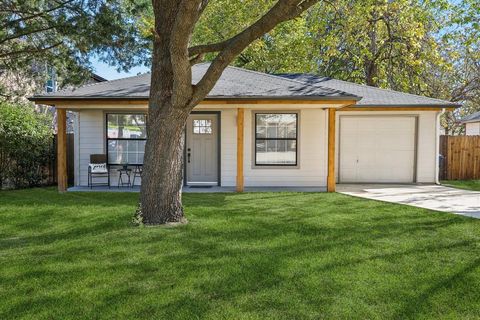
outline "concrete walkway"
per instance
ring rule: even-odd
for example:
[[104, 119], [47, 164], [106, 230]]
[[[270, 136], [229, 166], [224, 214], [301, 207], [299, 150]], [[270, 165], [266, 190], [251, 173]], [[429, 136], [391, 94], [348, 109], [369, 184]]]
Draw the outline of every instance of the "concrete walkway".
[[448, 212], [476, 218], [480, 218], [480, 192], [464, 190], [436, 185], [382, 185], [360, 184], [341, 184], [337, 186], [337, 191], [344, 194], [370, 199], [408, 205], [440, 211]]

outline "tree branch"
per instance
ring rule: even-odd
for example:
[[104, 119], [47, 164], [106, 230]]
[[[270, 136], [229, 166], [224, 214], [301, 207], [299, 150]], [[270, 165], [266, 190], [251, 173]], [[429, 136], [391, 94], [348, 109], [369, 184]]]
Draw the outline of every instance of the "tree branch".
[[197, 49], [196, 54], [213, 51], [204, 51], [213, 49], [220, 51], [200, 81], [194, 86], [194, 90], [190, 104], [190, 108], [199, 103], [210, 91], [221, 75], [223, 71], [235, 57], [241, 53], [249, 44], [271, 30], [279, 23], [295, 18], [320, 0], [279, 0], [269, 11], [256, 22], [235, 36], [223, 42], [211, 45], [203, 46], [201, 50]]
[[24, 54], [30, 54], [43, 52], [54, 48], [63, 44], [63, 42], [58, 42], [56, 43], [51, 45], [47, 47], [41, 48], [34, 48], [24, 49], [16, 51], [0, 54], [0, 59], [6, 59], [4, 58], [10, 59], [12, 56]]
[[69, 3], [75, 1], [73, 0], [69, 0], [64, 2], [60, 2], [59, 5], [58, 5], [47, 10], [42, 11], [29, 15], [31, 16], [23, 17], [14, 20], [8, 21], [1, 26], [1, 28], [5, 28], [12, 25], [20, 22], [24, 22], [44, 15], [59, 9], [63, 7]]
[[8, 41], [16, 39], [29, 35], [46, 31], [56, 28], [56, 26], [49, 26], [43, 28], [30, 30], [26, 32], [14, 34], [14, 35], [1, 39], [0, 40], [0, 44], [4, 43]]

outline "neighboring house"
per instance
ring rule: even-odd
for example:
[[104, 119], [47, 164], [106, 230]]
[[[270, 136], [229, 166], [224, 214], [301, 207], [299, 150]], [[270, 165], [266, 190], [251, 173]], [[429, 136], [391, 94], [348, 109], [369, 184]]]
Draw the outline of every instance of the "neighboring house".
[[[216, 185], [234, 187], [241, 191], [245, 187], [275, 186], [282, 187], [319, 187], [334, 191], [336, 183], [436, 183], [438, 173], [439, 115], [445, 111], [459, 106], [450, 102], [308, 75], [270, 75], [229, 66], [207, 98], [194, 109], [186, 126], [185, 185]], [[90, 154], [107, 154], [109, 165], [134, 164], [142, 163], [146, 138], [145, 118], [148, 106], [150, 73], [132, 77], [88, 85], [72, 90], [59, 91], [53, 94], [39, 95], [30, 98], [35, 102], [55, 105], [58, 109], [76, 111], [75, 185], [87, 186], [87, 172]], [[210, 65], [205, 63], [193, 66], [193, 83], [197, 83]], [[116, 177], [112, 176], [112, 185], [116, 185]]]
[[461, 123], [465, 124], [465, 134], [468, 135], [480, 135], [480, 111], [475, 113], [474, 113], [467, 116], [461, 120]]

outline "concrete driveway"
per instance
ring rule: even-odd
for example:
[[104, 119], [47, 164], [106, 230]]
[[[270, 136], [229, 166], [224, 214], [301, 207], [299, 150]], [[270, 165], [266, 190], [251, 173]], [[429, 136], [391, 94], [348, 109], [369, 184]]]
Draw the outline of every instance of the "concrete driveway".
[[476, 218], [480, 218], [480, 192], [464, 190], [436, 185], [382, 185], [360, 184], [338, 184], [337, 191], [344, 194], [370, 199], [408, 205], [440, 211], [448, 212]]

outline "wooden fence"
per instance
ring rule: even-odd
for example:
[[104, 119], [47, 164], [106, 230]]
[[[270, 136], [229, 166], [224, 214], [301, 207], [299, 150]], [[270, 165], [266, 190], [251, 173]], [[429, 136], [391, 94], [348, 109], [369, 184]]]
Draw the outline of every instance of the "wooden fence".
[[440, 164], [440, 179], [445, 180], [461, 180], [480, 179], [480, 136], [441, 136], [440, 141], [440, 153], [441, 157]]

